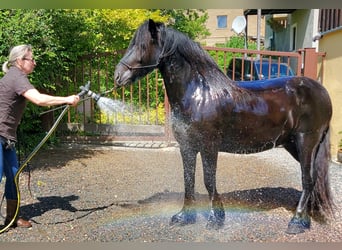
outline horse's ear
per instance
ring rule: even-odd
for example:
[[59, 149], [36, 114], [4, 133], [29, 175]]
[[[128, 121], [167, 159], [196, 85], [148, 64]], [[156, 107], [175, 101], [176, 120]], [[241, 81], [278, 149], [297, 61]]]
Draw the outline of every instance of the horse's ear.
[[151, 32], [151, 36], [153, 39], [157, 39], [158, 38], [157, 35], [158, 31], [157, 30], [157, 26], [155, 22], [151, 19], [149, 19], [148, 26], [150, 34]]

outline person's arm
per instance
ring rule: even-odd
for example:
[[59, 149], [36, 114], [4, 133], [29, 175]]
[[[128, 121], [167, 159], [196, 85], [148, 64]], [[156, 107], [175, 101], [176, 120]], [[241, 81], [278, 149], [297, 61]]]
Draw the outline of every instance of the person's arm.
[[68, 104], [74, 106], [78, 103], [79, 99], [80, 99], [78, 95], [72, 95], [64, 97], [58, 96], [53, 96], [45, 94], [40, 93], [37, 89], [30, 89], [25, 92], [22, 95], [27, 99], [33, 103], [40, 106], [50, 106], [55, 105]]

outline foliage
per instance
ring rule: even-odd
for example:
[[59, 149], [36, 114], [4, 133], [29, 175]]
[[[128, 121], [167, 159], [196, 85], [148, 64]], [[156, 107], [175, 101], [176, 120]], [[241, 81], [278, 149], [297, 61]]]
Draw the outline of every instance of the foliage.
[[127, 112], [118, 113], [112, 114], [113, 113], [100, 112], [100, 116], [97, 118], [96, 123], [104, 124], [123, 124], [128, 123], [134, 125], [146, 124], [147, 125], [165, 125], [165, 108], [163, 103], [159, 103], [157, 107], [151, 108], [145, 107], [139, 110], [138, 108], [133, 109], [132, 112], [127, 113]]
[[91, 9], [89, 10], [68, 10], [71, 12], [75, 13], [84, 17], [84, 23], [87, 28], [87, 30], [83, 33], [91, 38], [91, 50], [83, 50], [87, 53], [92, 52], [100, 52], [113, 51], [127, 48], [129, 42], [134, 32], [142, 22], [149, 18], [164, 22], [167, 20], [167, 17], [162, 17], [159, 10], [152, 11], [144, 9]]
[[[234, 53], [230, 52], [220, 51], [214, 52], [216, 51], [210, 51], [209, 54], [214, 58], [221, 69], [224, 69], [224, 65], [227, 65], [233, 57], [241, 57], [244, 56], [240, 53]], [[217, 47], [230, 48], [235, 48], [244, 49], [245, 47], [245, 37], [242, 35], [234, 35], [223, 45], [217, 45]], [[247, 48], [252, 50], [256, 50], [257, 46], [255, 41], [248, 40], [247, 43]]]
[[210, 35], [209, 31], [206, 27], [206, 22], [208, 19], [208, 15], [205, 10], [201, 9], [163, 9], [161, 12], [162, 15], [170, 16], [169, 25], [175, 29], [188, 35], [191, 39], [195, 40], [196, 39], [200, 39], [209, 35]]
[[[0, 10], [0, 58], [2, 62], [7, 61], [10, 48], [19, 44], [32, 44], [34, 48], [34, 52], [38, 62], [54, 55], [54, 44], [51, 39], [53, 32], [49, 27], [49, 19], [46, 14], [46, 10]], [[40, 123], [37, 114], [39, 112], [39, 108], [29, 104], [18, 132], [22, 132], [20, 136], [21, 141], [30, 148], [38, 142], [40, 137], [42, 136]], [[37, 74], [31, 75], [30, 78], [32, 83], [40, 89], [54, 85], [49, 83], [48, 80], [53, 72], [53, 70], [45, 71], [40, 69], [46, 68], [46, 63], [44, 60], [43, 63], [37, 66]], [[34, 137], [25, 136], [33, 133], [38, 134], [38, 136]]]

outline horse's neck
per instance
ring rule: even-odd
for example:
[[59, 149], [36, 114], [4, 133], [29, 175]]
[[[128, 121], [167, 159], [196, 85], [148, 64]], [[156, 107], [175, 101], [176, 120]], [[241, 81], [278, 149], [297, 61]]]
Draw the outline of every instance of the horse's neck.
[[186, 96], [196, 91], [197, 94], [201, 93], [203, 94], [207, 93], [214, 98], [217, 96], [225, 96], [226, 99], [234, 99], [236, 95], [235, 93], [238, 88], [230, 79], [217, 69], [206, 69], [205, 72], [200, 72], [200, 70], [192, 68], [189, 63], [184, 60], [178, 60], [175, 57], [165, 61], [159, 69], [163, 78], [166, 90], [171, 106], [184, 102], [184, 98], [190, 98]]
[[162, 67], [159, 69], [163, 78], [164, 84], [169, 101], [172, 107], [175, 103], [179, 103], [183, 96], [184, 95], [185, 87], [188, 81], [189, 80], [184, 77], [183, 78], [179, 71], [177, 72], [176, 68], [172, 65], [168, 65], [164, 67]]

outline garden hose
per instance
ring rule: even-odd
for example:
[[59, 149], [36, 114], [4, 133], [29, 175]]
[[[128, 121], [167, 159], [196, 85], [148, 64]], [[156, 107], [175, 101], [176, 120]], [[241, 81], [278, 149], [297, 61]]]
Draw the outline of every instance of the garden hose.
[[[19, 180], [19, 176], [20, 174], [34, 156], [47, 140], [51, 135], [57, 127], [59, 123], [70, 107], [70, 105], [66, 105], [61, 113], [53, 125], [45, 136], [41, 141], [34, 149], [25, 160], [19, 168], [14, 178], [17, 194], [17, 205], [15, 213], [13, 217], [9, 223], [3, 228], [1, 228], [0, 233], [0, 234], [7, 230], [8, 228], [12, 226], [15, 221], [19, 211], [20, 203], [20, 197]], [[82, 86], [80, 87], [82, 91], [76, 95], [80, 96], [78, 97], [83, 97], [89, 90], [90, 81], [86, 86]]]

